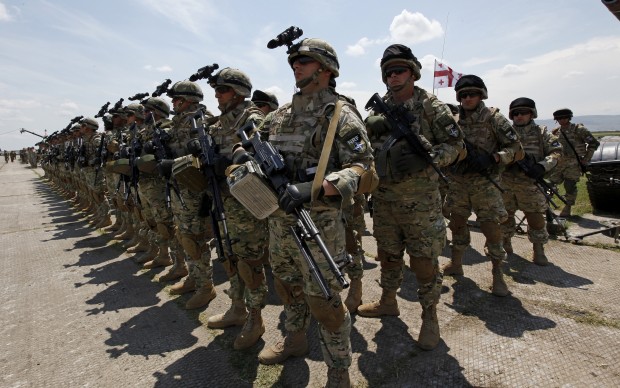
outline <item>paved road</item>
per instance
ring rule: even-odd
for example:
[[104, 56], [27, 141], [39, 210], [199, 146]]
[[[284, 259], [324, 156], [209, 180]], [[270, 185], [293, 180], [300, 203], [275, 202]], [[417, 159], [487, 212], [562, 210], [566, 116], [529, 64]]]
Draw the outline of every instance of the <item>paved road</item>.
[[[326, 376], [314, 323], [310, 332], [310, 355], [304, 359], [293, 359], [276, 366], [260, 366], [255, 356], [266, 344], [262, 341], [247, 352], [232, 351], [232, 342], [239, 329], [211, 330], [200, 324], [210, 315], [226, 310], [225, 275], [219, 264], [214, 264], [218, 296], [206, 310], [188, 312], [181, 308], [187, 297], [173, 297], [153, 279], [157, 271], [143, 271], [112, 241], [90, 226], [41, 178], [42, 170], [0, 160], [0, 387], [179, 387], [323, 386]], [[399, 291], [400, 317], [377, 319], [354, 317], [352, 382], [357, 386], [383, 387], [472, 386], [497, 387], [616, 387], [620, 381], [620, 305], [618, 301], [620, 285], [620, 253], [552, 240], [546, 249], [553, 265], [542, 268], [531, 264], [531, 247], [523, 235], [514, 240], [515, 252], [505, 266], [512, 295], [502, 299], [490, 295], [491, 265], [480, 253], [484, 243], [478, 230], [472, 230], [473, 248], [465, 253], [465, 277], [447, 278], [438, 310], [443, 340], [437, 349], [426, 353], [415, 348], [420, 322], [420, 310], [415, 290], [415, 278], [407, 271], [404, 287]], [[282, 305], [272, 294], [265, 310], [267, 331], [263, 338], [268, 344], [281, 338], [283, 327]], [[363, 240], [368, 254], [364, 300], [376, 299], [381, 292], [376, 282], [380, 271], [372, 259], [377, 250], [369, 235]], [[447, 260], [446, 251], [440, 260]]]

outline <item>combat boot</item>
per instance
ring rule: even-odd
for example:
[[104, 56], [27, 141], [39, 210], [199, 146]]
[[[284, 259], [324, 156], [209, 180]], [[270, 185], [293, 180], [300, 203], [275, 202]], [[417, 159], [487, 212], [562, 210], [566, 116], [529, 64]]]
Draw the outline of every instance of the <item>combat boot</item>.
[[106, 212], [100, 219], [100, 220], [94, 227], [98, 229], [101, 229], [112, 225], [111, 219], [109, 215]]
[[328, 369], [327, 382], [324, 388], [350, 388], [351, 386], [349, 374], [348, 369], [342, 368], [329, 367]]
[[418, 339], [418, 346], [424, 350], [432, 350], [438, 345], [440, 338], [440, 334], [438, 320], [437, 316], [436, 305], [425, 308], [423, 306], [422, 317], [422, 324]]
[[187, 267], [185, 263], [182, 259], [177, 259], [177, 262], [172, 266], [168, 272], [158, 277], [158, 281], [162, 282], [176, 280], [184, 277], [188, 275], [188, 271]]
[[492, 288], [492, 294], [496, 296], [504, 297], [510, 294], [507, 286], [503, 278], [503, 275], [501, 267], [501, 260], [492, 260], [493, 267], [492, 272], [493, 277]]
[[151, 247], [148, 241], [142, 238], [138, 237], [138, 241], [137, 244], [135, 244], [127, 243], [128, 249], [125, 251], [128, 253], [134, 253], [145, 252], [151, 249]]
[[514, 252], [511, 239], [510, 237], [504, 237], [503, 242], [503, 247], [507, 254], [513, 254]]
[[464, 254], [464, 250], [452, 248], [451, 261], [441, 266], [441, 269], [444, 275], [452, 276], [457, 275], [463, 275], [464, 273], [462, 266], [462, 259]]
[[362, 294], [362, 283], [361, 279], [351, 279], [351, 281], [348, 293], [344, 303], [349, 311], [351, 313], [355, 313], [361, 304]]
[[115, 235], [115, 239], [118, 240], [129, 240], [133, 237], [134, 233], [133, 223], [132, 225], [131, 221], [128, 220], [124, 222], [125, 227], [124, 231], [123, 229], [119, 230], [119, 233]]
[[241, 331], [235, 339], [233, 346], [234, 350], [239, 350], [246, 349], [254, 345], [261, 337], [265, 333], [265, 328], [261, 314], [261, 308], [255, 308], [250, 310], [244, 325]]
[[142, 264], [150, 261], [154, 259], [157, 255], [158, 251], [156, 246], [149, 246], [150, 249], [145, 252], [143, 252], [140, 254], [133, 257], [134, 261], [139, 264]]
[[196, 309], [208, 305], [216, 296], [216, 291], [211, 282], [207, 282], [196, 290], [195, 294], [186, 302], [185, 307], [186, 310]]
[[[123, 248], [127, 250], [128, 249], [137, 245], [138, 245], [141, 239], [138, 233], [138, 230], [133, 227], [133, 224], [131, 224], [131, 233], [129, 236], [129, 241], [127, 241], [122, 244]], [[125, 240], [127, 239], [122, 239]]]
[[224, 313], [218, 314], [208, 318], [207, 327], [211, 328], [220, 329], [229, 327], [234, 326], [240, 326], [245, 324], [248, 314], [243, 300], [239, 299], [240, 300], [233, 300], [230, 308]]
[[151, 261], [146, 262], [143, 266], [144, 269], [150, 269], [164, 266], [168, 266], [174, 264], [170, 256], [167, 244], [159, 244], [157, 256]]
[[561, 217], [570, 217], [571, 215], [571, 205], [565, 205], [562, 210], [560, 214], [558, 215]]
[[544, 251], [544, 247], [542, 243], [533, 243], [533, 261], [536, 265], [543, 266], [547, 266], [549, 263]]
[[179, 282], [170, 287], [169, 293], [173, 295], [180, 295], [191, 292], [196, 290], [196, 284], [195, 280], [193, 276], [187, 276]]
[[360, 305], [357, 310], [358, 315], [365, 317], [394, 316], [399, 316], [400, 314], [396, 297], [396, 290], [391, 290], [383, 289], [380, 300]]
[[274, 345], [263, 349], [258, 356], [259, 362], [264, 365], [271, 365], [283, 362], [291, 356], [305, 356], [308, 352], [308, 344], [305, 330], [299, 330], [301, 331], [287, 332], [286, 337]]
[[[114, 224], [111, 225], [107, 230], [107, 231], [112, 233], [117, 231], [121, 228], [122, 224], [122, 220], [121, 217], [117, 216], [116, 215]], [[108, 216], [109, 218], [109, 215]]]

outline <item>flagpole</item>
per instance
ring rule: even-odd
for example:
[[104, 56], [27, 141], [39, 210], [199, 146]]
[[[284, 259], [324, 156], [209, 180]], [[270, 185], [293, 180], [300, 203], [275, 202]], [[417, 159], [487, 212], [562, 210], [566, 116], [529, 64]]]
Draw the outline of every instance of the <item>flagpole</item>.
[[433, 95], [437, 95], [435, 93], [435, 78], [436, 78], [435, 74], [435, 70], [437, 65], [436, 66], [437, 61], [435, 57], [434, 61], [433, 72], [434, 77], [433, 78]]
[[[443, 63], [444, 54], [446, 39], [448, 30], [449, 12], [448, 12], [446, 16], [446, 27], [444, 35], [443, 44], [442, 42], [441, 58], [440, 62]], [[438, 94], [439, 89], [438, 87], [437, 92]], [[439, 96], [437, 95], [436, 95], [437, 97]]]

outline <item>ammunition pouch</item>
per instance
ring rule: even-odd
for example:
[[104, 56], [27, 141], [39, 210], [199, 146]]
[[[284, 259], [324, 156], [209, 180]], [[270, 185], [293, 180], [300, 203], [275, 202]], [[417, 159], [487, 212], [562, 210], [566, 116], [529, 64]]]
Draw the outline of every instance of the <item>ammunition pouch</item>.
[[151, 154], [146, 154], [135, 159], [135, 164], [139, 171], [144, 173], [151, 174], [158, 174], [157, 167], [157, 161], [155, 155]]
[[112, 172], [123, 175], [130, 176], [131, 174], [131, 168], [129, 159], [125, 158], [120, 158], [122, 159], [115, 160], [112, 165]]
[[172, 168], [172, 174], [177, 181], [191, 191], [195, 193], [199, 193], [207, 189], [208, 183], [206, 179], [200, 170], [200, 163], [199, 159], [191, 155], [187, 155], [175, 159]]
[[262, 172], [256, 162], [251, 160], [228, 172], [227, 182], [231, 193], [244, 207], [258, 219], [264, 219], [278, 209], [278, 197], [274, 191], [267, 182], [267, 178]]
[[372, 163], [368, 169], [358, 165], [352, 165], [348, 167], [357, 173], [360, 177], [358, 184], [358, 189], [355, 194], [365, 194], [370, 193], [375, 190], [379, 183], [379, 177], [375, 168], [374, 163]]

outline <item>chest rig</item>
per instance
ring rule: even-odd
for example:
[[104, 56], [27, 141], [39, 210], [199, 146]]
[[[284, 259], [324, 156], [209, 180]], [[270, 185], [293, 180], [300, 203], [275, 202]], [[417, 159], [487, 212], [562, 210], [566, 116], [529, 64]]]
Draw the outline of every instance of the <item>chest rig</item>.
[[[315, 95], [305, 96], [298, 94], [294, 96], [292, 102], [276, 112], [272, 119], [272, 128], [279, 128], [278, 132], [269, 134], [269, 142], [282, 153], [287, 169], [288, 177], [293, 183], [312, 181], [316, 172], [323, 145], [338, 96], [328, 91], [324, 90]], [[336, 169], [337, 162], [331, 154], [326, 169], [326, 174]]]
[[[583, 157], [586, 153], [586, 146], [585, 142], [581, 139], [578, 133], [579, 126], [571, 123], [568, 129], [564, 129], [560, 127], [555, 128], [553, 132], [557, 136], [559, 140], [562, 145], [563, 151], [563, 156], [566, 158], [574, 158], [575, 156], [573, 151], [571, 147], [572, 146], [580, 157]], [[571, 145], [568, 145], [570, 141]]]

